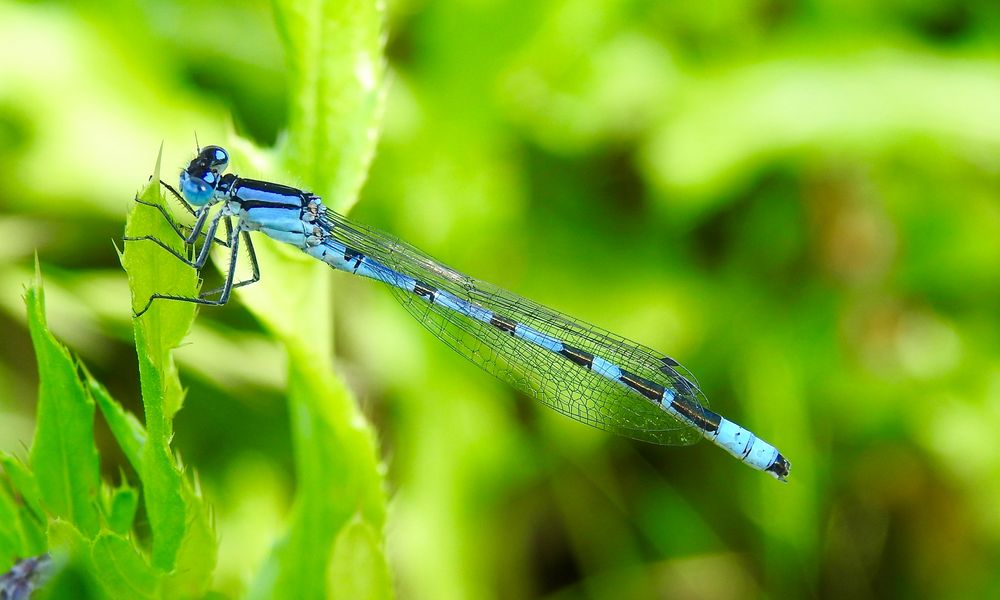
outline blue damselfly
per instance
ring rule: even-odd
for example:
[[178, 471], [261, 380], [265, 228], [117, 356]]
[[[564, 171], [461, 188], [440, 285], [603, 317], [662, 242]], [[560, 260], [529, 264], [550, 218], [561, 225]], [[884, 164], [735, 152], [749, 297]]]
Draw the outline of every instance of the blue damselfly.
[[[692, 375], [675, 360], [622, 337], [550, 309], [485, 282], [461, 274], [411, 246], [377, 230], [353, 222], [325, 207], [318, 196], [289, 186], [224, 174], [230, 155], [220, 146], [203, 147], [180, 176], [180, 193], [163, 183], [196, 220], [188, 233], [177, 226], [163, 206], [154, 204], [192, 251], [185, 257], [162, 241], [148, 236], [125, 240], [149, 240], [197, 270], [205, 266], [213, 242], [229, 248], [230, 261], [223, 287], [191, 297], [154, 293], [137, 316], [145, 312], [154, 300], [163, 299], [210, 305], [225, 305], [234, 288], [258, 282], [260, 275], [249, 232], [257, 231], [295, 247], [336, 269], [386, 283], [409, 312], [433, 334], [480, 367], [562, 413], [584, 423], [636, 439], [660, 444], [685, 445], [706, 438], [748, 465], [784, 481], [791, 465], [773, 446], [706, 407], [706, 399]], [[241, 244], [247, 249], [252, 269], [252, 277], [235, 282], [236, 265]], [[225, 239], [215, 238], [220, 222], [226, 227]]]

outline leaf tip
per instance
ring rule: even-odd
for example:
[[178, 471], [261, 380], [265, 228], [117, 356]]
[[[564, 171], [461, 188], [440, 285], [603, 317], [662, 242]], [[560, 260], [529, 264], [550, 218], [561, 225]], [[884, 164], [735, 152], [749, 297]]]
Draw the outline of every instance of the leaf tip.
[[46, 322], [44, 307], [44, 295], [40, 261], [36, 249], [35, 254], [35, 271], [34, 276], [30, 283], [26, 286], [25, 291], [24, 300], [28, 310], [29, 324], [40, 324], [44, 329]]
[[162, 158], [165, 142], [162, 140], [158, 151], [157, 158], [155, 163], [154, 170], [151, 180], [158, 180], [160, 174], [161, 168]]

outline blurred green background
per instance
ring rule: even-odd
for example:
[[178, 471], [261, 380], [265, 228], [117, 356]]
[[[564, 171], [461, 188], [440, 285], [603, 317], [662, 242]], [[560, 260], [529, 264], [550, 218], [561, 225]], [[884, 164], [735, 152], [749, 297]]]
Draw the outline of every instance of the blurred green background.
[[[702, 3], [583, 0], [392, 0], [387, 5], [388, 97], [374, 165], [352, 217], [398, 235], [456, 268], [661, 350], [696, 372], [715, 409], [774, 443], [793, 463], [788, 486], [746, 468], [709, 444], [667, 449], [610, 436], [554, 414], [482, 373], [428, 334], [378, 285], [334, 273], [337, 364], [378, 433], [391, 497], [386, 539], [400, 598], [885, 597], [979, 597], [1000, 595], [1000, 166], [1000, 5], [987, 1], [791, 2], [778, 0]], [[224, 142], [232, 129], [266, 147], [280, 138], [289, 111], [283, 53], [268, 2], [2, 2], [0, 15], [0, 448], [18, 453], [31, 441], [37, 380], [21, 297], [37, 249], [45, 276], [51, 327], [115, 394], [140, 411], [127, 286], [114, 250], [130, 200], [150, 174], [161, 140], [167, 174], [190, 159], [196, 130], [202, 143]], [[196, 471], [215, 511], [221, 543], [215, 589], [237, 596], [263, 560], [287, 513], [293, 489], [281, 348], [238, 303], [203, 312], [178, 358], [189, 392], [173, 445]], [[121, 459], [99, 422], [106, 478], [116, 479]]]

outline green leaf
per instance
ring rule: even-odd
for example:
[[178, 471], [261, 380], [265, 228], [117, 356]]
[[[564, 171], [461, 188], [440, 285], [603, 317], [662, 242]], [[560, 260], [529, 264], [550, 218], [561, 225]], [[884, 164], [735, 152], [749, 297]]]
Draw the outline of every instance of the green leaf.
[[41, 493], [34, 475], [25, 464], [15, 457], [0, 451], [0, 465], [7, 474], [17, 492], [39, 520], [45, 519], [46, 514], [42, 505]]
[[[22, 557], [40, 554], [45, 551], [45, 534], [43, 524], [47, 518], [41, 503], [41, 495], [33, 475], [21, 461], [6, 453], [0, 453], [0, 464], [9, 479], [12, 490], [0, 479], [0, 522], [0, 563], [7, 557]], [[0, 571], [4, 570], [0, 565]]]
[[85, 569], [74, 563], [67, 563], [52, 568], [54, 572], [31, 596], [31, 600], [102, 600], [110, 598], [101, 589], [99, 585]]
[[143, 449], [146, 443], [147, 435], [145, 429], [136, 417], [124, 409], [118, 402], [113, 399], [104, 387], [92, 377], [88, 370], [83, 367], [89, 392], [94, 399], [117, 442], [123, 451], [126, 458], [141, 478], [143, 473], [142, 466]]
[[126, 535], [131, 531], [138, 504], [138, 491], [124, 483], [120, 487], [112, 488], [106, 485], [102, 487], [105, 496], [104, 503], [104, 513], [107, 526], [112, 532], [122, 535]]
[[[385, 521], [385, 502], [382, 478], [373, 434], [342, 383], [306, 349], [289, 342], [289, 403], [295, 446], [295, 459], [298, 488], [288, 533], [276, 548], [251, 591], [250, 598], [294, 597], [299, 598], [323, 598], [330, 583], [323, 578], [332, 555], [334, 543], [350, 519], [355, 516], [371, 530], [381, 532]], [[381, 549], [376, 549], [371, 556], [386, 563]]]
[[332, 207], [345, 212], [355, 201], [374, 153], [385, 93], [383, 85], [385, 64], [382, 54], [384, 39], [382, 28], [384, 2], [369, 0], [276, 0], [275, 13], [286, 50], [290, 82], [289, 97], [291, 105], [289, 132], [285, 147], [285, 165], [303, 178]]
[[[181, 597], [197, 596], [203, 593], [212, 576], [216, 564], [218, 543], [207, 507], [196, 486], [182, 474], [179, 493], [185, 509], [185, 520], [187, 527], [178, 547], [173, 572], [163, 586], [166, 593], [177, 593]], [[108, 393], [103, 386], [87, 373], [89, 388], [112, 432], [131, 464], [136, 468], [141, 480], [145, 481], [144, 472], [143, 451], [148, 436], [141, 423]]]
[[72, 599], [88, 599], [121, 598], [105, 594], [95, 578], [99, 568], [93, 559], [91, 551], [92, 545], [72, 523], [59, 519], [53, 519], [48, 526], [48, 547], [54, 558], [56, 575], [53, 581], [47, 582], [41, 591], [44, 598]]
[[[240, 296], [259, 320], [284, 342], [288, 356], [289, 398], [298, 488], [288, 533], [276, 547], [249, 592], [251, 598], [291, 597], [323, 599], [330, 584], [326, 576], [336, 541], [353, 515], [371, 532], [381, 532], [385, 522], [385, 497], [375, 438], [346, 388], [329, 367], [332, 362], [332, 325], [327, 307], [330, 301], [329, 267], [264, 239], [257, 247], [261, 269], [269, 283], [241, 290]], [[381, 4], [372, 0], [349, 0], [345, 2], [276, 0], [275, 7], [289, 62], [291, 111], [289, 132], [282, 153], [282, 164], [334, 208], [345, 212], [355, 201], [374, 151], [383, 96], [382, 15]], [[371, 560], [386, 563], [378, 544], [369, 547]]]
[[327, 597], [335, 599], [368, 600], [379, 600], [393, 597], [392, 577], [385, 561], [383, 547], [378, 533], [374, 530], [361, 518], [354, 518], [342, 529], [336, 540], [328, 571]]
[[[200, 282], [194, 270], [151, 241], [131, 241], [126, 243], [120, 257], [127, 274], [132, 295], [132, 307], [137, 311], [145, 307], [152, 293], [167, 293], [184, 296], [196, 296]], [[188, 332], [193, 321], [196, 308], [194, 304], [174, 301], [156, 300], [150, 304], [147, 312], [136, 321], [136, 342], [141, 341], [150, 352], [149, 358], [158, 367], [165, 370], [170, 366], [166, 360], [171, 350], [177, 346]], [[183, 242], [159, 209], [135, 201], [127, 217], [125, 233], [127, 237], [151, 236], [163, 242], [175, 251], [184, 254]], [[137, 200], [162, 207], [171, 212], [159, 182], [160, 163], [162, 155], [162, 148], [150, 181], [137, 196]], [[166, 412], [171, 417], [181, 405], [177, 404]], [[180, 391], [179, 385], [169, 391], [176, 393]], [[170, 401], [178, 401], [179, 397], [170, 397]]]
[[13, 496], [5, 486], [0, 485], [0, 573], [4, 572], [10, 568], [18, 558], [25, 556], [25, 541], [20, 526], [20, 518], [17, 504]]
[[[181, 596], [199, 596], [205, 593], [216, 563], [217, 544], [208, 509], [195, 485], [186, 479], [181, 466], [170, 449], [173, 417], [182, 405], [184, 394], [172, 353], [190, 329], [196, 310], [192, 303], [158, 300], [152, 303], [148, 311], [133, 320], [145, 418], [145, 430], [91, 378], [90, 385], [115, 436], [140, 475], [143, 487], [143, 496], [153, 538], [152, 565], [172, 575], [164, 588]], [[200, 283], [197, 272], [152, 242], [128, 242], [122, 256], [122, 263], [127, 271], [135, 308], [142, 308], [153, 292], [196, 297]], [[158, 209], [135, 202], [126, 224], [126, 237], [154, 236], [183, 254], [183, 242]], [[166, 206], [159, 182], [159, 157], [151, 181], [138, 197], [144, 202]]]
[[159, 598], [162, 581], [162, 576], [148, 564], [142, 555], [130, 541], [114, 533], [104, 532], [99, 535], [92, 544], [91, 553], [92, 563], [95, 568], [93, 572], [104, 591], [112, 598]]
[[[187, 527], [187, 511], [182, 494], [182, 475], [168, 444], [173, 435], [172, 418], [182, 404], [183, 394], [171, 352], [181, 341], [193, 322], [195, 311], [194, 304], [157, 299], [142, 316], [133, 320], [147, 435], [137, 469], [142, 474], [143, 496], [153, 537], [152, 563], [165, 571], [173, 570]], [[134, 308], [141, 310], [154, 292], [188, 296], [197, 296], [198, 277], [195, 271], [151, 241], [127, 242], [121, 258], [129, 279]], [[180, 253], [184, 250], [182, 241], [159, 210], [136, 201], [126, 221], [126, 237], [154, 236]], [[166, 206], [159, 183], [160, 157], [151, 180], [138, 197], [144, 202]], [[133, 443], [122, 446], [133, 453], [136, 449]]]
[[96, 535], [99, 523], [95, 502], [99, 484], [99, 460], [93, 436], [94, 405], [77, 376], [76, 364], [67, 351], [47, 329], [40, 273], [36, 264], [36, 277], [25, 294], [29, 328], [36, 355], [39, 373], [39, 398], [37, 410], [37, 425], [30, 455], [30, 461], [42, 500], [51, 514], [67, 519], [88, 536]]
[[187, 529], [180, 545], [174, 569], [165, 583], [165, 589], [170, 597], [185, 598], [203, 596], [211, 582], [217, 562], [218, 541], [212, 522], [210, 513], [197, 484], [192, 484], [186, 476], [181, 491], [183, 501], [187, 507]]

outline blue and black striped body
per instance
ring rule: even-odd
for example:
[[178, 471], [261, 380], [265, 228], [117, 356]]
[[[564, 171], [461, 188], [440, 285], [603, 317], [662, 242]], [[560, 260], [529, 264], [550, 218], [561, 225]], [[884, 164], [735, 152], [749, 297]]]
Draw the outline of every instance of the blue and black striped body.
[[215, 198], [224, 205], [223, 211], [238, 218], [238, 230], [261, 232], [274, 239], [288, 243], [339, 270], [383, 282], [392, 287], [405, 307], [438, 337], [494, 375], [508, 381], [552, 407], [583, 422], [640, 439], [663, 443], [689, 443], [703, 436], [752, 467], [784, 481], [790, 464], [775, 448], [742, 427], [705, 408], [701, 391], [676, 361], [593, 326], [562, 315], [506, 291], [462, 275], [392, 237], [354, 223], [324, 207], [321, 199], [305, 191], [277, 184], [225, 175], [215, 185]]

